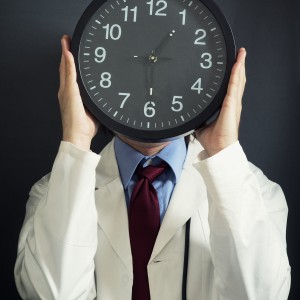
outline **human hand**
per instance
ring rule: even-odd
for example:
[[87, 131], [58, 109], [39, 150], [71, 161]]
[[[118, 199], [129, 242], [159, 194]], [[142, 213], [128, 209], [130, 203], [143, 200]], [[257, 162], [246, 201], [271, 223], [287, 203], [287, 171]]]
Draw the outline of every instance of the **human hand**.
[[227, 91], [218, 119], [208, 126], [204, 128], [201, 128], [196, 131], [196, 137], [207, 152], [208, 156], [212, 156], [229, 146], [238, 140], [238, 134], [242, 105], [242, 99], [246, 83], [245, 66], [246, 50], [242, 47], [238, 53], [237, 60], [232, 69]]
[[64, 35], [61, 40], [62, 50], [62, 54], [60, 66], [60, 85], [58, 94], [63, 130], [63, 141], [71, 142], [78, 147], [84, 150], [90, 150], [91, 141], [98, 131], [99, 124], [89, 112], [84, 107], [76, 79], [77, 77], [74, 59], [72, 54], [70, 51], [70, 37]]

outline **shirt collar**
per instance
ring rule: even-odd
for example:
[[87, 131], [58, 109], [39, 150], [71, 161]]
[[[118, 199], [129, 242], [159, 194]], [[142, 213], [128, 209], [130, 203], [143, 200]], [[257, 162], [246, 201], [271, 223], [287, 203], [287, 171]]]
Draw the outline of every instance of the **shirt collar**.
[[174, 173], [175, 174], [176, 182], [178, 181], [180, 176], [187, 152], [186, 144], [185, 143], [184, 138], [179, 138], [175, 140], [174, 140], [159, 152], [156, 156], [163, 160], [164, 161], [170, 166]]
[[[117, 137], [114, 140], [114, 145], [116, 158], [118, 165], [120, 174], [124, 189], [126, 189], [134, 173], [136, 168], [141, 161], [145, 156], [141, 153], [137, 151]], [[186, 155], [187, 151], [185, 143], [183, 137], [178, 139], [174, 140], [159, 152], [159, 153], [155, 156], [165, 161], [171, 168], [175, 175], [176, 181], [177, 182], [180, 176], [183, 165]]]
[[116, 136], [114, 140], [114, 146], [117, 163], [118, 163], [119, 171], [124, 188], [125, 189], [126, 189], [132, 176], [134, 173], [136, 168], [140, 162], [144, 157], [144, 155], [134, 149], [119, 138]]

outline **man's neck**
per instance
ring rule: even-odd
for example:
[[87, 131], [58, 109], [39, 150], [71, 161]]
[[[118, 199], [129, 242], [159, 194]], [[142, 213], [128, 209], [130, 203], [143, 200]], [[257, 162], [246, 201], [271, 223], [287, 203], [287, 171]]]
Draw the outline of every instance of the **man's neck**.
[[141, 153], [146, 156], [153, 156], [157, 154], [158, 153], [170, 143], [170, 141], [166, 142], [154, 143], [143, 142], [132, 140], [122, 135], [118, 135], [118, 136], [122, 141]]

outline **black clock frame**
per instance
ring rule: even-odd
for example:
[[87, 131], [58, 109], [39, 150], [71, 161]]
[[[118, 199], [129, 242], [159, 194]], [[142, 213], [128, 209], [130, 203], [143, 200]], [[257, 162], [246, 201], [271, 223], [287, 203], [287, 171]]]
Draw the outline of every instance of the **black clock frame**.
[[214, 16], [218, 22], [222, 31], [225, 40], [227, 55], [227, 64], [223, 81], [217, 94], [205, 110], [193, 119], [177, 127], [161, 130], [160, 131], [142, 130], [123, 125], [112, 119], [99, 109], [87, 92], [82, 81], [78, 58], [81, 38], [85, 28], [90, 19], [94, 14], [107, 0], [93, 0], [84, 12], [76, 26], [73, 36], [71, 46], [71, 50], [74, 56], [77, 73], [77, 80], [81, 94], [82, 99], [85, 106], [100, 122], [102, 124], [114, 132], [122, 134], [136, 140], [145, 141], [158, 141], [171, 140], [188, 134], [201, 127], [206, 126], [213, 122], [217, 117], [226, 94], [232, 68], [236, 59], [236, 49], [235, 42], [231, 28], [227, 20], [216, 3], [211, 0], [197, 0], [205, 5]]

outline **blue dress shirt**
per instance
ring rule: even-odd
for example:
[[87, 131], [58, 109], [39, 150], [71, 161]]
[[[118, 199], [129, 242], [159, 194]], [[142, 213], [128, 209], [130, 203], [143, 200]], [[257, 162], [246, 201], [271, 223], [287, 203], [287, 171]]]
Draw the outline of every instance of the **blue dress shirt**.
[[144, 168], [148, 165], [158, 165], [161, 161], [165, 161], [170, 167], [152, 183], [157, 192], [160, 210], [160, 218], [162, 222], [164, 216], [176, 183], [178, 182], [186, 156], [187, 150], [184, 138], [180, 138], [173, 141], [164, 148], [156, 155], [152, 157], [143, 155], [143, 154], [137, 151], [117, 137], [116, 137], [114, 141], [115, 154], [119, 169], [121, 180], [124, 188], [127, 207], [129, 209], [131, 195], [134, 187], [138, 179], [136, 174], [134, 174], [136, 168], [140, 163]]

